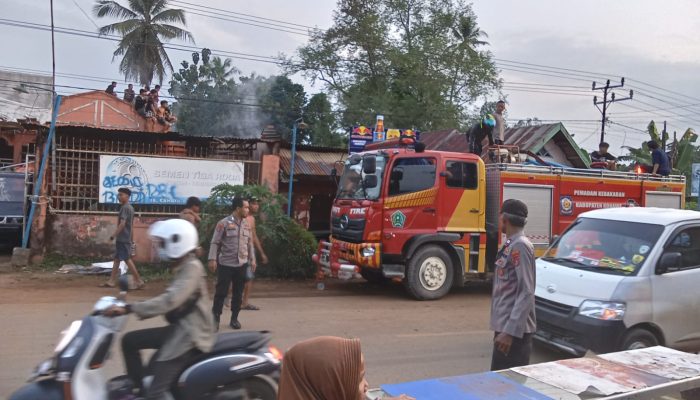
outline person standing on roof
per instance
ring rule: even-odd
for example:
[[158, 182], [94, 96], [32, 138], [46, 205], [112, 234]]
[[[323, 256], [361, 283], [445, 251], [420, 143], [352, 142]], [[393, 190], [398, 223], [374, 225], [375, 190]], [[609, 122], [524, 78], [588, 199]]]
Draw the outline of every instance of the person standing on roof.
[[493, 115], [496, 122], [495, 129], [496, 134], [495, 143], [499, 145], [504, 145], [505, 120], [504, 113], [506, 109], [506, 104], [504, 100], [499, 100], [496, 104], [496, 110]]
[[535, 289], [536, 277], [534, 247], [524, 233], [528, 212], [526, 204], [516, 199], [508, 199], [502, 204], [500, 224], [507, 240], [498, 253], [495, 265], [490, 326], [494, 332], [494, 340], [491, 369], [495, 371], [528, 365], [532, 346], [532, 337], [536, 329], [535, 308]]
[[492, 114], [488, 114], [483, 117], [481, 121], [474, 124], [467, 133], [467, 138], [470, 152], [477, 155], [481, 156], [483, 149], [482, 142], [484, 138], [488, 137], [489, 146], [494, 146], [493, 131], [496, 124], [496, 120]]

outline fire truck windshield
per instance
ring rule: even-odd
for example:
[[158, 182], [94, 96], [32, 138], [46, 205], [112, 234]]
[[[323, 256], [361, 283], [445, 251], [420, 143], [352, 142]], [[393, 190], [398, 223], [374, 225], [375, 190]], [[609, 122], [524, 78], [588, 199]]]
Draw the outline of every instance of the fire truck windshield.
[[[379, 198], [386, 164], [386, 159], [384, 156], [375, 154], [367, 154], [361, 157], [358, 156], [352, 157], [346, 161], [343, 173], [340, 179], [339, 186], [336, 198], [340, 199], [369, 200], [375, 200]], [[370, 157], [376, 159], [376, 168], [374, 174], [366, 174], [363, 170], [363, 160]], [[377, 185], [367, 185], [369, 175], [376, 176]]]
[[588, 218], [581, 218], [572, 225], [547, 251], [541, 259], [568, 267], [591, 270], [596, 272], [635, 275], [644, 263], [663, 230], [663, 226], [659, 225], [642, 223], [614, 221]]

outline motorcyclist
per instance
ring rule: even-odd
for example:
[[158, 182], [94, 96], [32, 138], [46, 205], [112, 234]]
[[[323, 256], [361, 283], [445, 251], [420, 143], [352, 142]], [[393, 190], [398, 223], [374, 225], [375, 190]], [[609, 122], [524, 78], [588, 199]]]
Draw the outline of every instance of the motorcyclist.
[[[209, 306], [205, 269], [194, 253], [199, 244], [197, 230], [190, 222], [180, 219], [172, 219], [154, 223], [148, 233], [156, 243], [161, 260], [170, 263], [174, 278], [164, 293], [151, 299], [121, 307], [114, 306], [105, 311], [105, 315], [112, 316], [134, 313], [141, 319], [164, 315], [168, 322], [168, 326], [132, 331], [122, 337], [122, 348], [128, 375], [145, 399], [162, 399], [187, 362], [198, 353], [211, 351], [215, 341], [213, 321]], [[142, 349], [157, 349], [148, 368], [154, 379], [144, 392], [143, 388], [144, 369], [140, 354]]]
[[494, 116], [490, 114], [486, 114], [481, 120], [473, 125], [468, 132], [467, 137], [470, 152], [477, 155], [481, 156], [483, 151], [482, 142], [484, 138], [488, 137], [489, 147], [494, 145], [493, 131], [496, 124]]

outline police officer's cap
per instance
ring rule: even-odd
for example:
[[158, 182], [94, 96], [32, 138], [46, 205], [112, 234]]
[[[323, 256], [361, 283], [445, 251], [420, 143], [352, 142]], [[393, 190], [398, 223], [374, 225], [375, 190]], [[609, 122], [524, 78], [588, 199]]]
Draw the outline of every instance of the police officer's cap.
[[528, 214], [528, 209], [525, 203], [519, 200], [515, 199], [509, 199], [504, 201], [502, 205], [501, 212], [518, 217], [527, 218]]

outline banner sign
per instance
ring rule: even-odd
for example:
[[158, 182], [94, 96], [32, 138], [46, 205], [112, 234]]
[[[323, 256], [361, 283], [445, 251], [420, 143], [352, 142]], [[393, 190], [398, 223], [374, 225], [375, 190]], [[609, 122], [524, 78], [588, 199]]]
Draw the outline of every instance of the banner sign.
[[691, 196], [696, 197], [700, 195], [700, 163], [693, 163], [692, 166], [691, 189]]
[[378, 115], [376, 124], [373, 129], [365, 126], [357, 126], [353, 127], [350, 135], [349, 146], [349, 154], [357, 153], [364, 151], [366, 145], [370, 143], [379, 142], [390, 140], [398, 139], [402, 136], [414, 137], [416, 141], [420, 141], [420, 132], [412, 129], [384, 129], [384, 118], [382, 115]]
[[125, 187], [130, 189], [132, 193], [130, 201], [134, 204], [185, 204], [188, 197], [195, 196], [204, 199], [208, 198], [212, 188], [220, 184], [242, 185], [244, 181], [244, 166], [242, 162], [226, 161], [195, 160], [171, 158], [141, 157], [100, 155], [100, 168], [99, 203], [118, 203], [117, 195], [119, 188]]
[[350, 135], [349, 150], [350, 154], [360, 152], [362, 152], [368, 143], [372, 143], [373, 139], [373, 134], [371, 129], [365, 126], [357, 126], [352, 129], [351, 137]]

